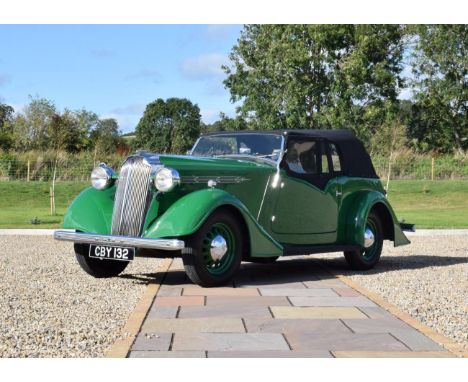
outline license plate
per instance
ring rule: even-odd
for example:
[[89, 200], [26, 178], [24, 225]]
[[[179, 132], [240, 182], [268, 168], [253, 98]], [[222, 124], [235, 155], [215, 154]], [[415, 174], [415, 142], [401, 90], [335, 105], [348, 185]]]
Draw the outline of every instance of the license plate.
[[115, 260], [124, 261], [130, 261], [134, 259], [135, 253], [135, 248], [125, 247], [120, 247], [97, 245], [90, 245], [89, 253], [89, 257], [94, 258]]

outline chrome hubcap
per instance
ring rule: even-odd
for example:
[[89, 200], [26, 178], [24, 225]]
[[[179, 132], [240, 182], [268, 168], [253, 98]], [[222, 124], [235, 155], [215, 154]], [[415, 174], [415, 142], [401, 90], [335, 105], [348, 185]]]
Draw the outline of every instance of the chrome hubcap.
[[365, 230], [364, 235], [364, 246], [365, 248], [369, 248], [373, 245], [375, 241], [375, 237], [373, 232], [371, 229], [367, 227]]
[[210, 250], [210, 254], [213, 261], [220, 261], [224, 256], [227, 252], [228, 249], [226, 241], [223, 236], [219, 235], [216, 235], [213, 239], [211, 243]]

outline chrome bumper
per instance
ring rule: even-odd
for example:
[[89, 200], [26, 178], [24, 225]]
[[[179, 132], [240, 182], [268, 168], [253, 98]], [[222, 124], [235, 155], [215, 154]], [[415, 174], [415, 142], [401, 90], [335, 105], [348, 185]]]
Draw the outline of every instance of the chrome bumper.
[[173, 251], [182, 250], [185, 246], [184, 241], [176, 239], [166, 239], [162, 238], [154, 239], [109, 235], [93, 234], [58, 230], [54, 232], [54, 239], [64, 241], [70, 241], [78, 243], [95, 244], [100, 245], [123, 246], [141, 248], [155, 249]]

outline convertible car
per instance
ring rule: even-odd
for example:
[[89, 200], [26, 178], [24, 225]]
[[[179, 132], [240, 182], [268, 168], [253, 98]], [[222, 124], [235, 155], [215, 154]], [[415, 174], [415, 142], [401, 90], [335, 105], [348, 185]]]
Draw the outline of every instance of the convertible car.
[[186, 156], [140, 152], [127, 158], [118, 173], [105, 164], [101, 164], [91, 172], [92, 187], [85, 189], [71, 204], [64, 218], [64, 229], [55, 232], [55, 239], [73, 241], [78, 264], [93, 277], [113, 277], [121, 273], [136, 256], [172, 257], [181, 255], [188, 278], [205, 288], [227, 283], [239, 268], [241, 261], [258, 262], [271, 262], [282, 256], [328, 252], [344, 252], [345, 259], [352, 268], [364, 270], [374, 267], [380, 258], [384, 240], [391, 240], [396, 247], [410, 243], [402, 230], [414, 230], [414, 226], [398, 221], [362, 142], [348, 130], [273, 130], [208, 133], [200, 137]]

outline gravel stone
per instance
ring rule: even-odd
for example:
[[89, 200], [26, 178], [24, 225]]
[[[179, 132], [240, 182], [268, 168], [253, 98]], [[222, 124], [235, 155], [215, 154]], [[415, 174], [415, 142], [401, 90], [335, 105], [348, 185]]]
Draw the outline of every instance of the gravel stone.
[[457, 236], [423, 237], [410, 236], [411, 245], [394, 248], [392, 243], [385, 242], [381, 259], [379, 263], [372, 271], [352, 271], [348, 269], [342, 255], [336, 254], [317, 255], [324, 260], [326, 265], [337, 270], [364, 287], [379, 294], [386, 300], [420, 321], [427, 326], [461, 344], [464, 348], [468, 350], [468, 236]]
[[54, 241], [51, 237], [9, 236], [0, 236], [0, 357], [102, 357], [119, 335], [121, 330], [145, 289], [146, 284], [153, 278], [161, 259], [137, 258], [119, 277], [108, 279], [96, 279], [86, 274], [79, 266], [73, 253], [73, 244]]

